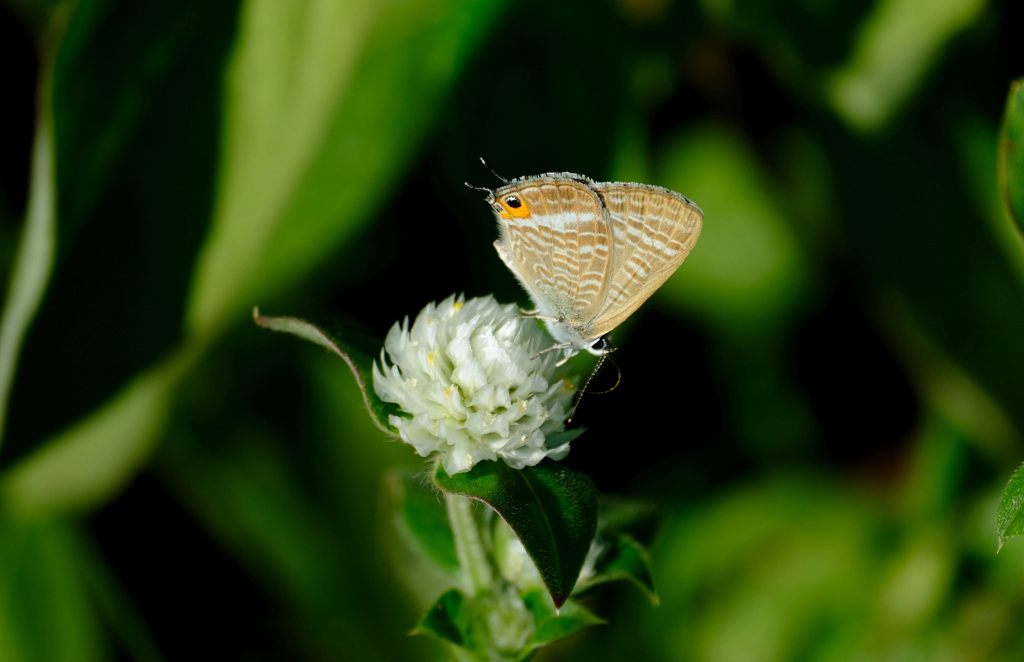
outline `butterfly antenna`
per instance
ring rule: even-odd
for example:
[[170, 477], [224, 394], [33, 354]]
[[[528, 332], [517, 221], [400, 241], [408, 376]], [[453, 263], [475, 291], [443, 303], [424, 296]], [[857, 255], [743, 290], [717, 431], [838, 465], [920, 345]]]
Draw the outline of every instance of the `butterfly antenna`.
[[472, 184], [468, 182], [463, 182], [467, 187], [472, 189], [490, 194], [492, 194], [491, 189], [484, 187], [480, 187]]
[[487, 164], [483, 157], [480, 157], [480, 161], [484, 166], [486, 168], [498, 179], [504, 184], [508, 184], [508, 180], [497, 173]]
[[[571, 423], [575, 415], [584, 393], [590, 392], [589, 389], [590, 384], [593, 380], [607, 359], [616, 368], [617, 376], [614, 384], [606, 390], [592, 393], [599, 394], [606, 394], [615, 390], [621, 382], [622, 375], [621, 371], [615, 361], [610, 358], [610, 352], [602, 354], [594, 369], [582, 388], [578, 393], [574, 402], [570, 415], [567, 420], [567, 423]], [[608, 349], [609, 340], [604, 337], [603, 349]]]

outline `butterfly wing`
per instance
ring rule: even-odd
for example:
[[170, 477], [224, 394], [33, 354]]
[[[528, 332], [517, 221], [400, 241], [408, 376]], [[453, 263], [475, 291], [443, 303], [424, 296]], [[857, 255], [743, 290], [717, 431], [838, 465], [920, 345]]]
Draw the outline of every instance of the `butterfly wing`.
[[583, 179], [544, 175], [513, 182], [494, 191], [496, 209], [502, 237], [494, 243], [499, 255], [530, 295], [540, 315], [557, 320], [581, 337], [563, 336], [558, 341], [576, 343], [591, 337], [580, 327], [599, 314], [605, 300], [613, 240], [611, 223], [598, 196]]
[[698, 239], [702, 225], [703, 215], [698, 206], [683, 196], [665, 188], [631, 183], [594, 183], [594, 190], [600, 194], [612, 223], [613, 246], [607, 291], [600, 311], [590, 327], [595, 337], [608, 333], [626, 319], [662, 285], [682, 263]]

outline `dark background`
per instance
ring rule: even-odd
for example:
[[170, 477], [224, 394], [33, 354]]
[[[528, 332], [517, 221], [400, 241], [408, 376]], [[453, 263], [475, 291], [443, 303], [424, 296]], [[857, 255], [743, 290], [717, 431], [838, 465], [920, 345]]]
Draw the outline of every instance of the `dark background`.
[[435, 659], [444, 651], [426, 639], [405, 636], [436, 594], [400, 581], [392, 563], [386, 474], [393, 469], [422, 470], [424, 461], [371, 427], [346, 366], [317, 348], [253, 326], [250, 310], [360, 326], [382, 338], [393, 323], [454, 292], [528, 303], [490, 245], [498, 234], [489, 209], [463, 182], [494, 184], [480, 157], [505, 178], [565, 169], [608, 181], [641, 181], [677, 189], [705, 210], [702, 239], [677, 274], [615, 334], [615, 364], [596, 377], [595, 391], [622, 377], [614, 392], [584, 396], [577, 420], [587, 428], [566, 462], [592, 476], [602, 492], [656, 499], [667, 517], [651, 554], [662, 606], [653, 609], [630, 587], [616, 588], [588, 605], [610, 622], [540, 654], [539, 659], [679, 660], [1016, 659], [1021, 655], [1022, 551], [1013, 540], [996, 557], [995, 510], [1001, 488], [1024, 456], [1019, 430], [1024, 422], [1024, 252], [999, 200], [995, 143], [1008, 84], [1021, 73], [1018, 13], [1005, 3], [952, 0], [917, 10], [911, 2], [584, 2], [403, 0], [380, 8], [309, 2], [263, 8], [236, 2], [83, 0], [73, 6], [11, 1], [0, 8], [5, 108], [0, 155], [0, 263], [11, 273], [27, 206], [32, 138], [42, 108], [52, 108], [57, 208], [54, 261], [44, 298], [20, 352], [0, 454], [0, 660], [210, 659]]

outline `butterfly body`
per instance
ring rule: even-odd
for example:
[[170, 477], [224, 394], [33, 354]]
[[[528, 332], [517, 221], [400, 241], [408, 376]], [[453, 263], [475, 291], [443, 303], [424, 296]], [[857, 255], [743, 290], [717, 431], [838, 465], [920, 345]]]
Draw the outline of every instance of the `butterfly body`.
[[597, 344], [654, 293], [681, 264], [699, 237], [703, 216], [701, 210], [688, 198], [664, 188], [636, 183], [601, 183], [579, 174], [560, 172], [513, 179], [495, 190], [485, 189], [500, 227], [500, 238], [494, 244], [501, 259], [515, 275], [536, 305], [535, 315], [543, 321], [567, 358], [582, 349], [598, 355], [608, 353], [607, 343]]

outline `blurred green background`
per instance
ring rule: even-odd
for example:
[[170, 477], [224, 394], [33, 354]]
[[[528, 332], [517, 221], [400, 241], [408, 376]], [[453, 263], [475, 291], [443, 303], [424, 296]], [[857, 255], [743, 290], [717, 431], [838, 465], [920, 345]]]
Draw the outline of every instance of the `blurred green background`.
[[996, 556], [995, 512], [1001, 488], [1024, 457], [1024, 250], [1001, 205], [996, 183], [996, 137], [1008, 84], [1024, 70], [1015, 3], [974, 0], [778, 1], [305, 0], [136, 2], [7, 0], [0, 8], [5, 119], [0, 125], [0, 263], [8, 276], [0, 354], [0, 393], [9, 390], [0, 456], [0, 661], [442, 659], [442, 646], [407, 634], [433, 595], [402, 584], [394, 567], [386, 472], [423, 469], [424, 461], [371, 427], [347, 367], [317, 347], [255, 328], [250, 311], [356, 324], [383, 338], [392, 322], [456, 291], [527, 303], [490, 245], [498, 234], [490, 210], [463, 182], [494, 185], [479, 156], [506, 178], [558, 170], [667, 186], [693, 198], [706, 213], [702, 238], [681, 270], [614, 335], [622, 383], [612, 394], [586, 396], [576, 419], [588, 428], [567, 459], [607, 493], [656, 499], [667, 517], [651, 552], [662, 605], [653, 609], [634, 588], [617, 588], [587, 603], [610, 622], [540, 653], [543, 660], [1024, 660], [1024, 542], [1011, 539]]

